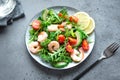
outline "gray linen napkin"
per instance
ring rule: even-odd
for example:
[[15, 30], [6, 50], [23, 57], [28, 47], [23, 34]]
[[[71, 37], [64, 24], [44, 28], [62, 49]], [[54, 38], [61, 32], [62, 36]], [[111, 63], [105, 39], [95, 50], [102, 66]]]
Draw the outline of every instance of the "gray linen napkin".
[[16, 0], [16, 5], [14, 10], [12, 11], [14, 12], [12, 12], [4, 18], [2, 19], [0, 19], [0, 27], [3, 27], [13, 23], [13, 21], [14, 21], [21, 18], [25, 16], [25, 15], [20, 2], [19, 0]]

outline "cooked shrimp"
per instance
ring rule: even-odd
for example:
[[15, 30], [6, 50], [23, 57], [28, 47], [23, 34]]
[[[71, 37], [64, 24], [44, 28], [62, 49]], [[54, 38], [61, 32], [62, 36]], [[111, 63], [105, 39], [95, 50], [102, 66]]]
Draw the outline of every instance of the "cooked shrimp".
[[[79, 49], [79, 51], [75, 49], [74, 50], [73, 53], [70, 56], [74, 62], [78, 62], [81, 61], [84, 58], [84, 53], [82, 49]], [[80, 52], [79, 52], [80, 51]]]
[[58, 28], [60, 29], [58, 30], [65, 31], [65, 29], [63, 28]]
[[37, 54], [39, 51], [41, 47], [39, 43], [40, 42], [34, 41], [36, 42], [31, 42], [29, 45], [29, 49], [33, 54]]
[[61, 25], [65, 26], [67, 23], [68, 22], [62, 22]]
[[66, 26], [66, 28], [71, 29], [72, 28], [72, 24], [67, 24], [67, 22], [64, 22], [60, 25]]
[[48, 31], [57, 31], [58, 29], [58, 25], [57, 24], [53, 24], [47, 27], [48, 29]]
[[65, 25], [60, 24], [59, 26], [58, 24], [58, 29], [62, 31], [65, 31], [64, 26]]
[[50, 52], [52, 52], [58, 49], [59, 49], [60, 45], [57, 41], [52, 41], [48, 44], [48, 48]]
[[72, 28], [72, 24], [70, 24], [66, 25], [67, 28], [70, 29]]
[[41, 42], [45, 40], [46, 38], [47, 40], [48, 34], [47, 33], [43, 31], [44, 32], [41, 32], [38, 36], [38, 41]]

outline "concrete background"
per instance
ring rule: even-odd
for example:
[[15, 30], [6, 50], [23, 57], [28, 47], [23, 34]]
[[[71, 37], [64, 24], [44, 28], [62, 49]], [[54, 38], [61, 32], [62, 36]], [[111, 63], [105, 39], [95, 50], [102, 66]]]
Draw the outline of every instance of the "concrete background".
[[[0, 28], [0, 80], [73, 80], [71, 79], [77, 75], [77, 74], [81, 72], [91, 64], [98, 58], [100, 57], [102, 51], [110, 44], [115, 41], [120, 42], [120, 0], [21, 0], [21, 1], [26, 17], [18, 20], [13, 23], [13, 24], [8, 26], [4, 28]], [[43, 9], [48, 7], [55, 6], [60, 6], [58, 5], [64, 6], [68, 6], [84, 11], [88, 13], [95, 19], [96, 25], [95, 31], [96, 33], [96, 42], [93, 50], [90, 56], [81, 64], [74, 68], [62, 71], [51, 70], [42, 66], [32, 59], [32, 58], [29, 54], [26, 48], [25, 41], [25, 33], [27, 26], [28, 23], [33, 16]], [[114, 56], [110, 58], [103, 61], [94, 68], [83, 77], [79, 80], [120, 80], [120, 49], [118, 49], [118, 50]]]

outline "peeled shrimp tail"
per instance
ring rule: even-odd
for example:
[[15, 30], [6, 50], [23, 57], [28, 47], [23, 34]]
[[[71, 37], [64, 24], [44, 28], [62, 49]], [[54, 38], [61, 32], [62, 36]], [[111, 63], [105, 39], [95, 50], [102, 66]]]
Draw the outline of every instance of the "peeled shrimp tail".
[[52, 41], [48, 44], [48, 48], [50, 52], [52, 52], [58, 49], [59, 49], [60, 45], [57, 41]]
[[54, 24], [51, 25], [47, 27], [48, 29], [48, 31], [57, 31], [58, 29], [58, 25]]
[[29, 47], [29, 49], [33, 54], [37, 54], [39, 51], [41, 47], [39, 43], [40, 42], [34, 41], [36, 42], [31, 42], [28, 47]]
[[[74, 49], [73, 53], [70, 56], [74, 62], [80, 62], [84, 58], [84, 53], [82, 49], [79, 49], [79, 51], [75, 49]], [[80, 52], [79, 52], [80, 51]]]
[[41, 42], [45, 40], [46, 38], [47, 40], [48, 34], [44, 31], [42, 32], [38, 35], [38, 41]]

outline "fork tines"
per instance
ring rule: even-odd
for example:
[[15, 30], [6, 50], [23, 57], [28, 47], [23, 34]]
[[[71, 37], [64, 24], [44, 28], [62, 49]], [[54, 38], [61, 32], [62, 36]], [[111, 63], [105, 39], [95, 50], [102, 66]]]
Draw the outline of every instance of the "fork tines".
[[111, 44], [107, 49], [109, 49], [113, 54], [120, 46], [118, 43], [115, 42]]

